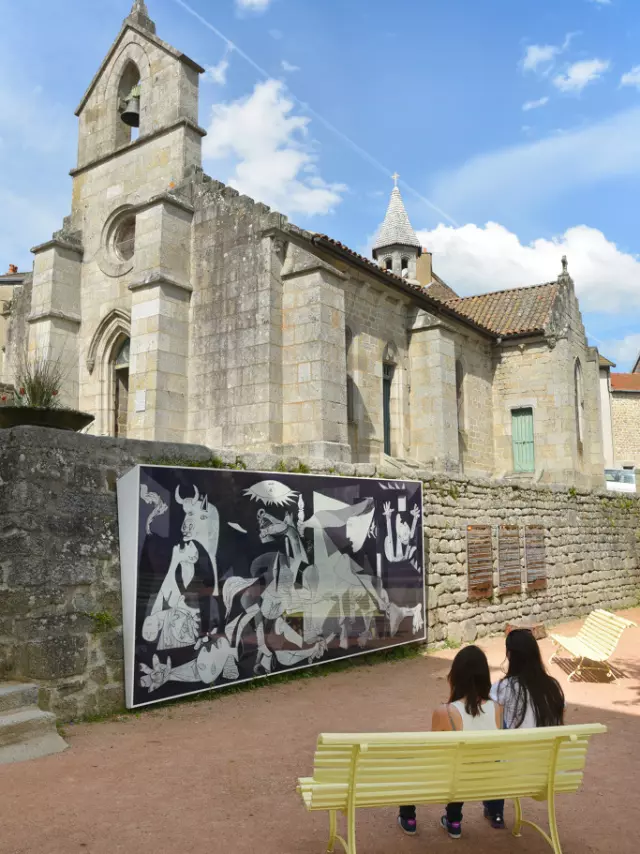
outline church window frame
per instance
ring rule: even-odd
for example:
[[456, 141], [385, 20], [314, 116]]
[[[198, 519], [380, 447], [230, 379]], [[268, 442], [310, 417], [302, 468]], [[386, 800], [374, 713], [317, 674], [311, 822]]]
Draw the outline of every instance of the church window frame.
[[126, 263], [133, 260], [135, 253], [136, 229], [136, 215], [128, 213], [118, 219], [114, 224], [112, 242], [113, 250], [119, 261]]
[[385, 271], [390, 272], [392, 272], [393, 268], [393, 261], [392, 257], [389, 256], [384, 258], [383, 263]]

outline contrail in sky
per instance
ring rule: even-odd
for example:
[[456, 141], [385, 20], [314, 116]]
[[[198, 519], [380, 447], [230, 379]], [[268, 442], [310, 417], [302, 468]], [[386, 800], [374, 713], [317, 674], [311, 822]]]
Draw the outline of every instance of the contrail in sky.
[[[299, 107], [310, 114], [327, 129], [372, 166], [386, 176], [390, 178], [391, 170], [312, 108], [309, 104], [301, 100], [287, 87], [288, 92]], [[174, 0], [174, 2], [191, 15], [223, 41], [227, 48], [240, 56], [261, 76], [266, 79], [271, 79], [272, 75], [268, 72], [236, 44], [228, 38], [214, 25], [183, 0]], [[399, 181], [406, 190], [444, 218], [455, 227], [459, 227], [459, 223], [447, 213], [405, 181]]]

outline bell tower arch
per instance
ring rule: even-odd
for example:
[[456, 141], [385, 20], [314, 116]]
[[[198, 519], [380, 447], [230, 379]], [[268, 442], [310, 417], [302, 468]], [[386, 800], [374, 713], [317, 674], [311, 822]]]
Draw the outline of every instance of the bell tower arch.
[[205, 132], [198, 125], [198, 98], [199, 76], [205, 70], [192, 60], [156, 36], [155, 25], [150, 18], [144, 0], [136, 0], [112, 46], [86, 91], [76, 111], [79, 121], [78, 164], [72, 174], [116, 153], [130, 144], [168, 130], [180, 123], [190, 125], [197, 138], [194, 152], [200, 166], [200, 141]]

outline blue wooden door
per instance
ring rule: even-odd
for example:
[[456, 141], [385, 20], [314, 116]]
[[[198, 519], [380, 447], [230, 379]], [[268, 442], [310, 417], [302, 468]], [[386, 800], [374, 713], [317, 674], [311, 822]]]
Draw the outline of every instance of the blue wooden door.
[[514, 472], [533, 472], [535, 469], [533, 412], [532, 408], [523, 408], [512, 411], [512, 434], [513, 450]]

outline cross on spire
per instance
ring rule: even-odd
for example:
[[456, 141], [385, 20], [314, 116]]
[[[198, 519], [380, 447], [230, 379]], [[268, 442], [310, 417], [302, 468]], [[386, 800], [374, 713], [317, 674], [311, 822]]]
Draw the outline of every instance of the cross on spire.
[[138, 13], [148, 17], [148, 11], [146, 5], [145, 0], [134, 0], [133, 5], [131, 10], [131, 14]]
[[398, 185], [398, 181], [400, 177], [396, 170], [392, 176], [391, 176], [394, 181], [394, 186], [397, 187]]

